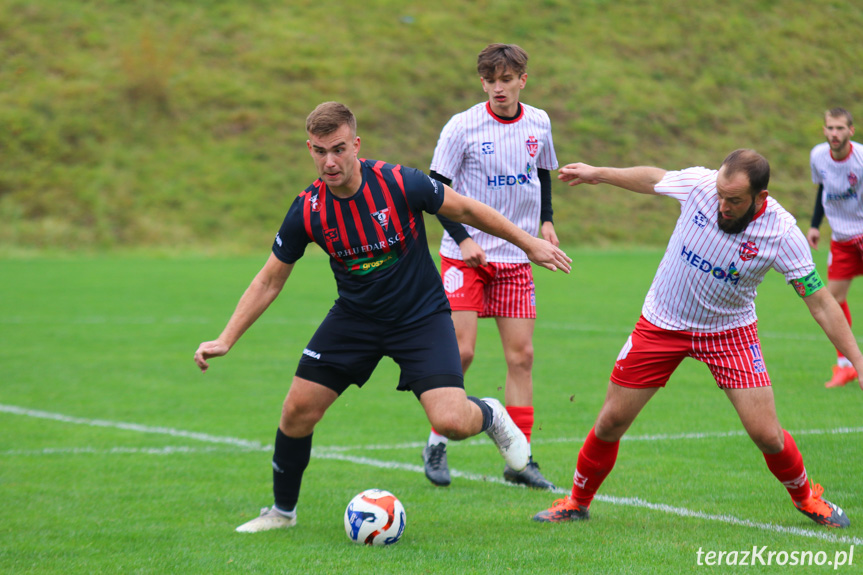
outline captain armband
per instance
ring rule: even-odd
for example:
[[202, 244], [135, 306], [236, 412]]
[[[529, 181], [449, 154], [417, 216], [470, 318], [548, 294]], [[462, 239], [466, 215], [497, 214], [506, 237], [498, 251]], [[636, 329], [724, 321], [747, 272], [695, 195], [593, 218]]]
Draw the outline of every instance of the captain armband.
[[811, 273], [804, 277], [790, 282], [799, 296], [804, 298], [823, 288], [824, 284], [816, 268]]

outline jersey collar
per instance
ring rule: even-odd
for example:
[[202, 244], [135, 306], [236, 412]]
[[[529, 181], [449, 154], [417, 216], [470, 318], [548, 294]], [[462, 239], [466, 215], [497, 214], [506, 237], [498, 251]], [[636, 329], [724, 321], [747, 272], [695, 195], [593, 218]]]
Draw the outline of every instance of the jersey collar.
[[506, 119], [500, 117], [493, 112], [489, 101], [486, 101], [486, 109], [490, 116], [498, 122], [504, 124], [510, 124], [518, 122], [524, 115], [524, 108], [519, 101], [518, 106], [518, 114], [514, 118]]
[[836, 162], [839, 163], [845, 162], [847, 160], [852, 156], [853, 150], [853, 142], [849, 142], [849, 152], [846, 156], [846, 157], [840, 160], [834, 157], [832, 151], [832, 147], [829, 151], [831, 159]]
[[760, 217], [761, 215], [765, 213], [767, 205], [768, 200], [770, 199], [769, 194], [765, 199], [763, 203], [761, 208], [757, 211], [755, 215], [753, 216], [752, 221], [754, 221]]

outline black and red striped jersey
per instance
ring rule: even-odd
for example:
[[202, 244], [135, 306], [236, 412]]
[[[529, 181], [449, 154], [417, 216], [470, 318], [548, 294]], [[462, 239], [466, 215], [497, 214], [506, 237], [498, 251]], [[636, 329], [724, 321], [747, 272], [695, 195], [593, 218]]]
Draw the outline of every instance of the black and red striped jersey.
[[361, 159], [362, 183], [356, 194], [345, 199], [334, 196], [319, 178], [294, 200], [274, 241], [273, 252], [278, 259], [290, 265], [300, 259], [309, 243], [317, 243], [329, 256], [339, 295], [336, 303], [345, 310], [378, 322], [407, 323], [449, 308], [439, 273], [429, 251], [422, 211], [435, 214], [443, 203], [445, 187], [419, 170], [374, 160]]

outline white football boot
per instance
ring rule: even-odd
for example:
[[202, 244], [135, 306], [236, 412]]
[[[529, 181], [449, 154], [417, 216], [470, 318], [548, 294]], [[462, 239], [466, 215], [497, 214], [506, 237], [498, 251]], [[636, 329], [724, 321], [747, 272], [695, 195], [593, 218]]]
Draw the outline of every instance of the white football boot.
[[251, 533], [264, 531], [281, 528], [288, 528], [296, 525], [296, 512], [286, 515], [280, 512], [273, 507], [271, 508], [266, 507], [261, 509], [260, 516], [245, 523], [236, 528], [237, 532]]
[[500, 401], [494, 398], [482, 398], [482, 401], [491, 407], [493, 414], [492, 425], [486, 430], [487, 434], [497, 446], [507, 465], [516, 472], [524, 470], [527, 466], [529, 461], [529, 446], [525, 436], [516, 425]]

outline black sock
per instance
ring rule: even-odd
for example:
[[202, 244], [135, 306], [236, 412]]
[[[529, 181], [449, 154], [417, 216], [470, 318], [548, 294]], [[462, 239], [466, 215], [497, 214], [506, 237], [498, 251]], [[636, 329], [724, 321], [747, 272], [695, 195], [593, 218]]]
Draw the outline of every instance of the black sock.
[[468, 396], [467, 399], [475, 403], [480, 409], [482, 413], [483, 420], [482, 427], [481, 431], [486, 431], [492, 424], [493, 417], [493, 413], [491, 407], [487, 403], [476, 397], [472, 396]]
[[293, 511], [297, 503], [303, 474], [310, 460], [312, 440], [312, 435], [301, 438], [290, 438], [278, 428], [276, 436], [274, 453], [272, 462], [273, 468], [273, 488], [276, 507], [283, 511]]

